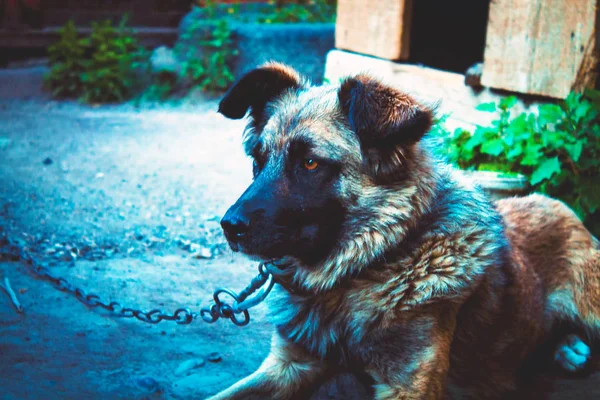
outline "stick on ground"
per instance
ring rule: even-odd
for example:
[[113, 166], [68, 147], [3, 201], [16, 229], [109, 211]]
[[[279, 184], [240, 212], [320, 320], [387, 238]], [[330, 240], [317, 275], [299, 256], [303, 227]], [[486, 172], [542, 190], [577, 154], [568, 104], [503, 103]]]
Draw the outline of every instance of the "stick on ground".
[[10, 285], [9, 279], [6, 276], [4, 279], [4, 285], [0, 284], [0, 288], [1, 286], [6, 292], [10, 298], [17, 312], [21, 313], [25, 312], [23, 307], [20, 303], [15, 293]]

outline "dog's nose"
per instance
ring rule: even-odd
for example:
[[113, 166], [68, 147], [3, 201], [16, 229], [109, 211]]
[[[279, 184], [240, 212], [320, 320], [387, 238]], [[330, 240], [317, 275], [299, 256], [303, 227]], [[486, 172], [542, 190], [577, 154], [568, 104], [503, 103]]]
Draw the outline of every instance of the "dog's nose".
[[221, 221], [221, 225], [228, 239], [235, 241], [242, 238], [248, 231], [250, 227], [250, 223], [249, 219], [241, 215], [232, 213], [227, 213]]

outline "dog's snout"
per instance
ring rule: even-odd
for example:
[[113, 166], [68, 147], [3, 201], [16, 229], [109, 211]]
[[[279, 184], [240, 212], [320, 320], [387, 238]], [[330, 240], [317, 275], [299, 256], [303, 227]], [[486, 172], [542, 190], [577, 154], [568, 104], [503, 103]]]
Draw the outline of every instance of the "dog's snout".
[[221, 221], [221, 225], [226, 235], [229, 240], [234, 241], [241, 238], [249, 231], [250, 227], [250, 220], [246, 217], [238, 213], [232, 212], [228, 212]]

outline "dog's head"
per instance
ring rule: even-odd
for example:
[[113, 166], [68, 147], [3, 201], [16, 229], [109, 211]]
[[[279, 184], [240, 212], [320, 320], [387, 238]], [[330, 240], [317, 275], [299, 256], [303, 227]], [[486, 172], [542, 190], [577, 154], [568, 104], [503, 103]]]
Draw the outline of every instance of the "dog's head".
[[432, 111], [409, 96], [366, 75], [345, 79], [340, 85], [312, 87], [292, 69], [281, 64], [271, 63], [250, 72], [240, 79], [221, 101], [218, 111], [228, 118], [241, 119], [250, 110], [251, 120], [245, 133], [245, 150], [254, 159], [254, 181], [225, 215], [221, 223], [231, 248], [264, 259], [292, 257], [308, 268], [313, 268], [331, 255], [332, 251], [355, 236], [378, 228], [378, 223], [398, 224], [398, 210], [392, 207], [388, 193], [404, 193], [405, 207], [409, 207], [413, 194], [415, 163], [419, 158], [418, 143], [432, 124]]

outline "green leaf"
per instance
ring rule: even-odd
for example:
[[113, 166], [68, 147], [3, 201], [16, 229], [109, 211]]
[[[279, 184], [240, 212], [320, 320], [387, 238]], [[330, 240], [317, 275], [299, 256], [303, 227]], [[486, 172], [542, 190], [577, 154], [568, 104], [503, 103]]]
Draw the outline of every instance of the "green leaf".
[[574, 113], [574, 118], [576, 122], [578, 122], [585, 118], [591, 111], [592, 110], [592, 106], [589, 102], [585, 101], [581, 102], [575, 106]]
[[543, 144], [551, 149], [558, 149], [562, 148], [565, 144], [563, 137], [564, 136], [562, 131], [558, 131], [554, 132], [544, 131], [546, 132], [542, 132], [541, 136], [543, 140]]
[[482, 144], [481, 148], [481, 152], [485, 154], [488, 154], [493, 156], [497, 156], [501, 154], [504, 150], [504, 144], [502, 140], [500, 139], [496, 139], [488, 141], [487, 141]]
[[579, 141], [572, 145], [566, 144], [565, 143], [565, 148], [571, 158], [574, 162], [578, 162], [580, 158], [583, 148], [583, 141]]
[[508, 151], [506, 155], [507, 159], [511, 160], [515, 159], [523, 154], [523, 145], [520, 143], [518, 143]]
[[581, 201], [585, 208], [591, 213], [593, 213], [600, 209], [600, 186], [597, 182], [597, 179], [589, 178], [582, 180], [580, 186]]
[[476, 106], [476, 109], [480, 111], [489, 112], [495, 112], [496, 110], [496, 104], [493, 102], [490, 102], [486, 103], [482, 103]]
[[582, 96], [575, 92], [571, 92], [567, 97], [564, 104], [566, 108], [572, 112], [576, 109], [577, 106], [581, 100]]
[[558, 157], [555, 157], [544, 160], [532, 174], [530, 178], [530, 184], [535, 185], [545, 180], [549, 179], [556, 173], [561, 172], [561, 166]]
[[545, 104], [540, 106], [538, 110], [539, 114], [539, 123], [543, 125], [550, 123], [555, 123], [560, 120], [564, 118], [564, 112], [558, 105], [554, 104]]
[[490, 128], [477, 127], [474, 133], [470, 137], [464, 144], [464, 147], [468, 150], [472, 150], [476, 147], [484, 143], [488, 136], [493, 132]]
[[520, 163], [523, 166], [534, 166], [538, 164], [540, 158], [543, 157], [543, 153], [540, 151], [542, 147], [536, 144], [530, 144], [528, 143], [525, 148], [524, 152], [524, 156]]
[[499, 103], [498, 108], [505, 110], [512, 108], [517, 102], [518, 100], [516, 96], [508, 96], [510, 97], [503, 98]]

